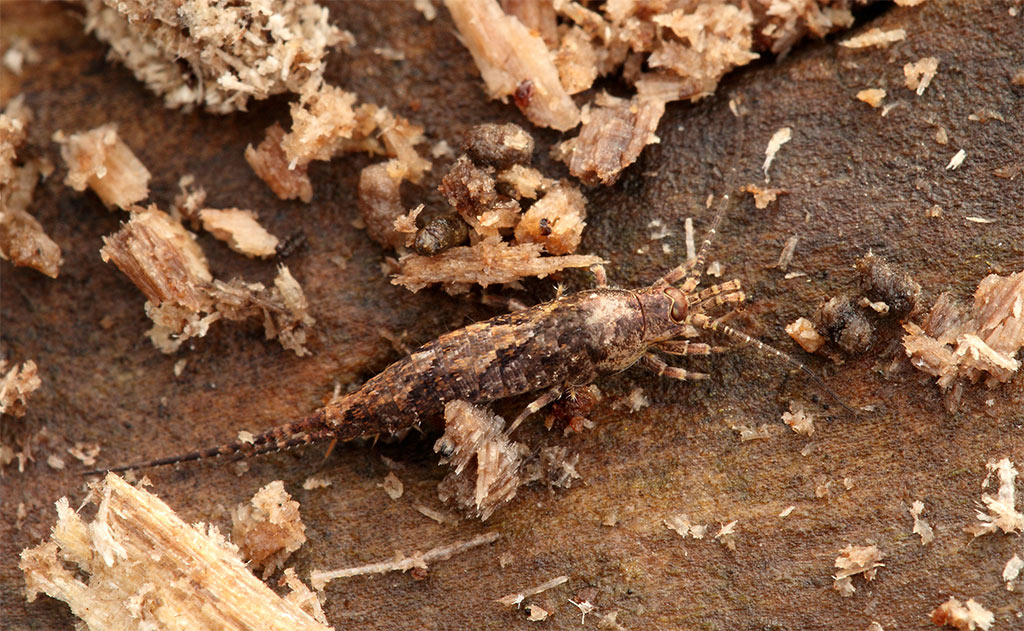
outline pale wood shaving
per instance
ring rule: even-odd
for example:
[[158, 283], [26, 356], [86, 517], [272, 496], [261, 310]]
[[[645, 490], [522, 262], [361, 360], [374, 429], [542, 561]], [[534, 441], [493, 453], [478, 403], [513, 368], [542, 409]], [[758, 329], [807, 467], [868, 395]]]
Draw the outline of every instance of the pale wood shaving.
[[872, 28], [867, 31], [859, 35], [852, 37], [840, 42], [840, 45], [849, 48], [856, 49], [872, 47], [886, 47], [891, 44], [906, 39], [906, 31], [901, 28], [894, 29], [886, 31], [876, 28]]
[[580, 122], [580, 112], [561, 83], [558, 71], [541, 36], [532, 32], [515, 17], [505, 14], [496, 0], [446, 0], [446, 4], [465, 45], [470, 52], [480, 72], [491, 98], [505, 99], [519, 92], [529, 91], [531, 96], [519, 99], [521, 110], [534, 124], [563, 131], [573, 128]]
[[529, 621], [543, 621], [547, 619], [549, 612], [537, 605], [532, 604], [525, 607], [525, 608], [529, 615], [527, 619]]
[[952, 595], [949, 600], [941, 605], [931, 612], [931, 621], [937, 625], [953, 627], [965, 631], [973, 631], [977, 629], [988, 631], [994, 621], [994, 614], [972, 599], [968, 599], [966, 603], [962, 603]]
[[254, 317], [262, 318], [268, 339], [278, 339], [283, 346], [301, 356], [309, 352], [305, 347], [307, 331], [316, 322], [308, 312], [308, 304], [301, 288], [286, 266], [280, 266], [273, 288], [266, 288], [261, 284], [233, 280], [227, 283], [213, 278], [205, 258], [191, 233], [165, 213], [152, 206], [148, 208], [134, 207], [130, 220], [117, 233], [105, 237], [101, 255], [104, 261], [113, 262], [147, 296], [146, 312], [155, 325], [147, 334], [163, 352], [175, 352], [185, 339], [205, 336], [211, 324], [221, 319], [238, 321]]
[[269, 258], [275, 255], [279, 242], [278, 238], [270, 233], [259, 223], [257, 215], [252, 211], [235, 208], [221, 209], [205, 208], [199, 211], [199, 217], [203, 224], [203, 228], [217, 238], [227, 243], [232, 250], [251, 257]]
[[286, 585], [290, 591], [284, 599], [294, 604], [318, 622], [327, 626], [328, 622], [320, 601], [315, 593], [306, 586], [297, 576], [294, 568], [286, 568], [278, 585]]
[[794, 401], [790, 401], [790, 411], [783, 413], [782, 418], [783, 422], [791, 428], [795, 432], [807, 436], [813, 435], [814, 431], [813, 416], [805, 410], [801, 405]]
[[303, 489], [308, 491], [320, 488], [328, 488], [333, 483], [327, 479], [315, 476], [310, 476], [302, 484]]
[[[448, 0], [447, 4], [465, 45], [470, 51], [492, 98], [512, 99], [533, 123], [565, 131], [583, 122], [579, 135], [559, 145], [556, 156], [570, 166], [570, 172], [588, 183], [612, 184], [623, 169], [634, 162], [645, 145], [658, 141], [655, 130], [668, 102], [683, 99], [697, 100], [713, 93], [724, 73], [759, 58], [762, 49], [783, 56], [805, 35], [821, 38], [854, 22], [850, 7], [860, 0], [811, 0], [804, 2], [761, 0], [752, 3], [718, 0], [686, 3], [621, 0], [603, 3], [550, 0], [540, 2], [480, 0]], [[636, 88], [636, 94], [612, 103], [606, 95], [598, 95], [579, 111], [568, 97], [592, 88], [597, 78], [618, 73]]]
[[933, 529], [927, 521], [921, 518], [921, 515], [924, 510], [924, 503], [919, 501], [914, 501], [909, 511], [914, 521], [912, 532], [920, 536], [922, 545], [927, 545], [933, 541], [935, 537]]
[[121, 139], [114, 124], [106, 124], [91, 130], [74, 134], [67, 138], [61, 131], [55, 134], [54, 139], [61, 144], [61, 154], [68, 168], [65, 184], [78, 191], [83, 191], [88, 187], [108, 206], [128, 210], [131, 205], [148, 197], [150, 172]]
[[444, 454], [441, 463], [451, 465], [452, 470], [438, 486], [438, 496], [443, 501], [451, 501], [467, 513], [484, 521], [500, 506], [511, 500], [524, 481], [520, 472], [524, 457], [524, 446], [508, 439], [503, 432], [504, 420], [487, 410], [458, 399], [445, 404], [445, 434], [434, 444], [434, 451]]
[[785, 327], [786, 332], [808, 353], [813, 353], [819, 350], [824, 344], [826, 340], [823, 336], [819, 334], [813, 322], [807, 318], [801, 317], [796, 320]]
[[747, 184], [740, 188], [740, 191], [749, 193], [754, 197], [755, 203], [755, 207], [759, 209], [764, 209], [777, 199], [779, 195], [789, 193], [786, 190], [777, 188], [761, 187], [754, 184]]
[[776, 131], [770, 139], [765, 151], [765, 159], [762, 168], [765, 175], [765, 182], [771, 181], [768, 170], [775, 158], [782, 145], [790, 141], [792, 137], [792, 129], [789, 127], [783, 127]]
[[598, 256], [587, 255], [543, 256], [543, 244], [527, 243], [511, 245], [495, 236], [483, 239], [472, 247], [465, 246], [452, 248], [432, 257], [410, 254], [399, 258], [400, 271], [392, 279], [393, 284], [402, 285], [415, 292], [431, 284], [442, 284], [447, 289], [454, 292], [463, 291], [473, 283], [485, 287], [493, 284], [510, 283], [525, 277], [544, 277], [562, 269], [588, 267], [606, 262]]
[[1006, 583], [1006, 589], [1013, 592], [1015, 588], [1014, 582], [1024, 569], [1024, 560], [1015, 553], [1007, 562], [1002, 573], [1002, 578]]
[[266, 579], [283, 566], [289, 556], [306, 541], [305, 528], [299, 513], [299, 504], [285, 491], [283, 482], [279, 480], [270, 483], [259, 490], [249, 501], [239, 504], [231, 511], [232, 527], [232, 540], [246, 560], [255, 568], [263, 568], [262, 578]]
[[542, 198], [531, 206], [521, 218], [515, 228], [515, 237], [519, 243], [531, 242], [543, 244], [545, 251], [554, 255], [562, 255], [574, 252], [579, 245], [586, 222], [585, 198], [578, 188], [566, 182], [553, 185]]
[[28, 212], [39, 176], [46, 168], [53, 168], [41, 159], [23, 160], [17, 155], [26, 143], [28, 126], [32, 122], [33, 115], [30, 109], [24, 105], [24, 97], [20, 95], [10, 100], [0, 118], [0, 214], [0, 258], [9, 260], [16, 266], [30, 267], [52, 278], [57, 277], [62, 260], [60, 247], [46, 234], [41, 224]]
[[38, 369], [36, 363], [31, 360], [7, 368], [7, 360], [0, 359], [0, 402], [0, 414], [8, 415], [12, 417], [23, 417], [26, 413], [29, 395], [40, 387], [42, 382], [38, 375]]
[[907, 63], [903, 67], [907, 88], [915, 91], [918, 96], [922, 95], [929, 85], [937, 73], [939, 62], [937, 58], [933, 57], [925, 57], [913, 63]]
[[507, 607], [518, 606], [527, 598], [531, 597], [559, 586], [569, 581], [569, 576], [559, 576], [540, 584], [522, 591], [516, 592], [495, 600], [499, 603]]
[[389, 472], [382, 483], [380, 485], [391, 500], [396, 500], [402, 497], [404, 490], [404, 486], [399, 478], [393, 472]]
[[1015, 484], [1018, 472], [1009, 458], [1003, 458], [997, 462], [992, 460], [986, 464], [990, 474], [985, 478], [985, 487], [993, 473], [997, 474], [999, 485], [996, 495], [983, 494], [981, 505], [989, 512], [977, 511], [978, 524], [966, 527], [965, 531], [976, 537], [1000, 531], [1007, 534], [1021, 534], [1024, 530], [1024, 513], [1017, 510], [1015, 505], [1016, 497]]
[[315, 590], [322, 590], [327, 583], [336, 579], [371, 574], [380, 574], [395, 571], [404, 572], [415, 568], [426, 569], [429, 563], [443, 561], [477, 547], [491, 543], [497, 540], [500, 536], [498, 532], [489, 532], [477, 536], [467, 541], [458, 541], [449, 545], [436, 547], [424, 552], [415, 552], [408, 556], [399, 553], [391, 560], [355, 567], [329, 571], [315, 570], [311, 572], [310, 581]]
[[876, 108], [880, 107], [886, 95], [886, 90], [875, 88], [861, 90], [857, 93], [856, 98], [861, 101], [866, 103]]
[[965, 149], [960, 149], [950, 160], [946, 167], [946, 170], [956, 170], [961, 166], [965, 159], [967, 155]]
[[271, 189], [281, 199], [298, 199], [307, 203], [312, 200], [312, 184], [308, 177], [306, 164], [297, 165], [293, 168], [289, 166], [289, 161], [282, 145], [285, 135], [283, 128], [276, 123], [267, 129], [264, 140], [255, 149], [250, 143], [245, 150], [245, 158], [255, 172]]
[[852, 577], [859, 574], [867, 581], [873, 580], [879, 567], [885, 567], [879, 561], [885, 556], [875, 545], [865, 546], [859, 546], [847, 545], [836, 559], [835, 564], [837, 571], [834, 577], [834, 588], [844, 596], [852, 596], [856, 590], [852, 583]]
[[[66, 497], [56, 502], [58, 519], [50, 541], [22, 552], [20, 568], [25, 572], [29, 602], [44, 593], [67, 602], [71, 609], [93, 631], [142, 631], [159, 628], [171, 621], [175, 627], [201, 631], [244, 631], [256, 624], [262, 629], [325, 631], [331, 628], [313, 618], [288, 599], [280, 598], [245, 567], [235, 547], [212, 526], [185, 524], [163, 501], [109, 473], [103, 481], [94, 484], [87, 502], [98, 505], [96, 516], [89, 524], [71, 508]], [[67, 562], [78, 566], [75, 570], [64, 567]]]
[[1020, 367], [1020, 361], [1014, 358], [1024, 344], [1024, 271], [1005, 277], [990, 274], [979, 285], [970, 317], [965, 316], [948, 294], [942, 294], [921, 327], [909, 322], [903, 326], [907, 334], [902, 338], [905, 350], [915, 368], [936, 376], [939, 386], [947, 391], [959, 378], [974, 381], [987, 374], [988, 386], [1009, 380]]

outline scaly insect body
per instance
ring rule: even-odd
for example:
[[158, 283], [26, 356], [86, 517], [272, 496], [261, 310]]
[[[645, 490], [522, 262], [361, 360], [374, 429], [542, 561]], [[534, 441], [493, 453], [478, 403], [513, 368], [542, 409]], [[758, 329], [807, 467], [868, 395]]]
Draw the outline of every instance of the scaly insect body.
[[622, 371], [640, 361], [660, 375], [686, 380], [703, 379], [709, 376], [669, 365], [651, 351], [675, 355], [709, 354], [713, 349], [709, 345], [681, 339], [684, 335], [700, 329], [714, 331], [769, 352], [808, 373], [824, 390], [831, 392], [814, 373], [788, 355], [712, 319], [706, 312], [714, 306], [743, 301], [744, 295], [737, 279], [696, 291], [703, 261], [725, 207], [716, 216], [695, 260], [674, 269], [649, 287], [631, 290], [607, 288], [602, 269], [595, 270], [599, 286], [458, 329], [424, 345], [366, 382], [360, 389], [326, 405], [310, 417], [273, 428], [248, 442], [238, 442], [174, 457], [111, 469], [115, 471], [174, 463], [233, 453], [262, 453], [330, 439], [345, 441], [360, 437], [394, 433], [422, 422], [440, 421], [447, 403], [456, 399], [481, 404], [537, 391], [545, 391], [508, 427], [509, 434], [530, 415], [560, 397], [568, 389], [588, 385], [601, 375]]

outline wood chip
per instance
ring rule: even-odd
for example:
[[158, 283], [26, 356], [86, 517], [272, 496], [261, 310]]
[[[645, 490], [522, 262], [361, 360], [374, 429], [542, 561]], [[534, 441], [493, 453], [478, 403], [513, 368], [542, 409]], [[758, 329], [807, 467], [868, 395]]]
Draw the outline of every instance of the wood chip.
[[[72, 510], [66, 497], [56, 502], [58, 519], [50, 541], [22, 552], [19, 566], [25, 574], [29, 602], [42, 593], [63, 600], [93, 631], [138, 630], [150, 628], [145, 621], [167, 616], [182, 628], [198, 631], [243, 631], [253, 628], [323, 631], [330, 630], [291, 601], [279, 597], [247, 569], [234, 547], [213, 526], [185, 524], [161, 499], [129, 484], [112, 473], [93, 485], [87, 502], [98, 504], [96, 516], [90, 524]], [[78, 566], [73, 570], [65, 566], [70, 563]]]
[[266, 579], [285, 564], [288, 557], [306, 541], [305, 528], [299, 513], [299, 504], [285, 491], [283, 482], [278, 480], [270, 483], [259, 490], [248, 502], [244, 502], [232, 509], [232, 540], [243, 556], [255, 568], [263, 568], [262, 578]]
[[933, 57], [925, 57], [913, 63], [908, 63], [904, 65], [904, 72], [907, 88], [915, 91], [918, 96], [922, 95], [929, 85], [937, 73], [939, 62], [937, 58]]
[[64, 183], [78, 191], [83, 191], [88, 187], [109, 207], [116, 207], [127, 210], [135, 203], [148, 197], [151, 174], [125, 143], [119, 138], [116, 125], [109, 124], [65, 137], [60, 131], [55, 134], [54, 139], [61, 144], [61, 154], [69, 170]]
[[847, 48], [856, 49], [871, 47], [886, 47], [895, 42], [901, 41], [906, 38], [906, 31], [901, 28], [886, 31], [876, 28], [872, 28], [867, 31], [859, 35], [852, 37], [840, 42], [840, 45]]
[[886, 95], [886, 91], [883, 89], [872, 88], [859, 91], [856, 96], [857, 99], [870, 105], [875, 108], [880, 107]]

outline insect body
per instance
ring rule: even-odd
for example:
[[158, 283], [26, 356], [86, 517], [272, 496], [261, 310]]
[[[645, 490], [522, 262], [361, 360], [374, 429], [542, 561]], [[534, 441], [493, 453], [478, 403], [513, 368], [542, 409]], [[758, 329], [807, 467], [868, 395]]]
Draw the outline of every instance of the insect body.
[[526, 407], [507, 430], [510, 434], [523, 420], [573, 388], [585, 386], [602, 375], [618, 372], [640, 362], [660, 375], [685, 380], [705, 379], [709, 376], [669, 365], [654, 352], [676, 355], [710, 354], [712, 346], [681, 339], [686, 333], [701, 329], [717, 332], [775, 355], [809, 374], [820, 387], [833, 394], [811, 370], [788, 355], [712, 319], [707, 313], [714, 307], [745, 300], [738, 279], [697, 290], [701, 267], [725, 208], [723, 203], [695, 260], [674, 269], [650, 286], [636, 289], [608, 288], [602, 268], [595, 269], [599, 287], [561, 297], [535, 306], [452, 331], [424, 345], [366, 382], [360, 389], [327, 405], [308, 418], [275, 427], [247, 443], [238, 442], [168, 458], [109, 470], [114, 471], [169, 464], [234, 453], [263, 453], [324, 440], [344, 440], [398, 431], [442, 417], [446, 403], [457, 399], [479, 404], [542, 390], [541, 396]]

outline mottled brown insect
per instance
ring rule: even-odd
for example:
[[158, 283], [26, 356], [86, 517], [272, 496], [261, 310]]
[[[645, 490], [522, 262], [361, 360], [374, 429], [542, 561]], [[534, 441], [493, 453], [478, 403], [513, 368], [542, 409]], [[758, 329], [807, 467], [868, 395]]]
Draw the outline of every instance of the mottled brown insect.
[[707, 379], [709, 375], [669, 365], [654, 352], [672, 355], [707, 355], [714, 349], [707, 344], [680, 339], [693, 329], [713, 331], [738, 340], [784, 360], [810, 375], [819, 386], [836, 397], [811, 370], [788, 355], [710, 317], [712, 308], [745, 300], [738, 279], [697, 290], [705, 256], [726, 208], [725, 198], [694, 261], [678, 266], [648, 287], [629, 289], [608, 288], [603, 268], [594, 268], [598, 286], [458, 329], [427, 343], [373, 377], [358, 390], [331, 403], [304, 419], [275, 427], [247, 443], [237, 442], [173, 457], [111, 469], [115, 471], [170, 464], [235, 453], [258, 454], [326, 440], [350, 440], [354, 438], [394, 433], [420, 423], [440, 420], [447, 402], [458, 400], [481, 404], [532, 392], [543, 393], [523, 410], [506, 432], [512, 433], [526, 418], [560, 397], [564, 392], [590, 384], [600, 376], [620, 372], [639, 362], [660, 375], [683, 380]]

